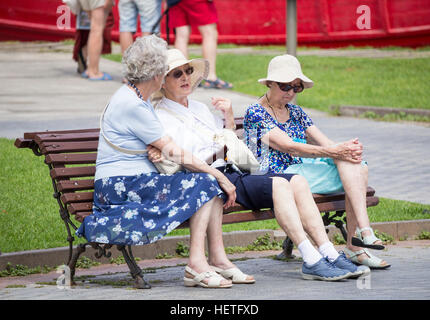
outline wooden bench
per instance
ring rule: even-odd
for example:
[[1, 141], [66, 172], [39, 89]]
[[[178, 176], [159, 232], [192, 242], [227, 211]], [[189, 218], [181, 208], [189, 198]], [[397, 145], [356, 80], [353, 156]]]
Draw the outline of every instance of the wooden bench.
[[[76, 263], [80, 255], [84, 252], [87, 244], [97, 250], [95, 258], [110, 257], [111, 244], [90, 243], [80, 244], [73, 248], [74, 232], [78, 227], [70, 216], [74, 216], [75, 221], [82, 222], [84, 218], [92, 213], [95, 166], [99, 135], [99, 128], [94, 129], [53, 131], [25, 133], [23, 138], [17, 138], [14, 145], [18, 148], [29, 148], [38, 156], [45, 156], [45, 163], [48, 165], [54, 191], [53, 197], [58, 201], [60, 217], [64, 221], [68, 236], [69, 248], [69, 254], [67, 264], [71, 270], [72, 284]], [[320, 211], [323, 215], [324, 226], [334, 223], [340, 230], [345, 240], [347, 235], [343, 225], [347, 222], [344, 216], [345, 208], [345, 197], [343, 193], [323, 195], [314, 194], [314, 198]], [[240, 205], [225, 210], [222, 224], [228, 224], [251, 221], [273, 219], [275, 215], [271, 209], [249, 210]], [[131, 246], [117, 245], [117, 249], [122, 253], [133, 277], [137, 288], [151, 288], [143, 276], [143, 272], [134, 260]], [[287, 237], [283, 244], [283, 251], [278, 257], [291, 257], [293, 242]], [[380, 200], [374, 195], [376, 191], [369, 187], [367, 191], [367, 206], [376, 206]], [[242, 135], [242, 119], [238, 118], [236, 122], [238, 135]], [[188, 221], [187, 221], [177, 228], [188, 228]]]

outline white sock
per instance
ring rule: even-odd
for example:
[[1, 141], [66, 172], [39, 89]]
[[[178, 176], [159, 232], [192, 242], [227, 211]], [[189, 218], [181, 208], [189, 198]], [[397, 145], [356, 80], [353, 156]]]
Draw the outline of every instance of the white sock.
[[322, 256], [311, 243], [307, 238], [306, 240], [302, 241], [297, 247], [300, 252], [303, 259], [307, 264], [312, 265], [319, 261], [322, 257]]
[[327, 257], [330, 261], [334, 261], [335, 260], [339, 257], [339, 253], [337, 251], [334, 247], [334, 246], [331, 242], [327, 242], [323, 244], [318, 248], [318, 249], [321, 254], [323, 257]]

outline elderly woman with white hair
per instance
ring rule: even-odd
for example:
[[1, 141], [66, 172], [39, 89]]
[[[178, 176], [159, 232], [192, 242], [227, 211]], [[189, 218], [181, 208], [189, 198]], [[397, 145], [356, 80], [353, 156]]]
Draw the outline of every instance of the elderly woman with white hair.
[[[96, 165], [93, 214], [86, 218], [76, 233], [91, 242], [125, 245], [142, 245], [155, 242], [189, 219], [190, 223], [190, 254], [184, 280], [185, 286], [196, 286], [220, 288], [232, 287], [232, 282], [218, 275], [208, 264], [205, 254], [205, 237], [207, 232], [210, 242], [212, 235], [222, 233], [220, 220], [223, 210], [223, 198], [227, 198], [225, 208], [233, 205], [236, 197], [235, 188], [223, 174], [179, 148], [166, 134], [154, 111], [149, 99], [152, 94], [160, 89], [167, 66], [166, 64], [167, 42], [155, 36], [147, 36], [139, 39], [125, 51], [122, 62], [124, 76], [128, 82], [119, 88], [111, 98], [101, 118], [101, 128]], [[160, 174], [147, 155], [147, 146], [153, 146], [163, 150], [170, 150], [163, 155], [170, 160], [181, 164], [190, 171], [171, 175]], [[210, 254], [230, 265], [222, 242], [211, 246]]]
[[[383, 249], [382, 241], [375, 236], [369, 222], [366, 203], [366, 195], [368, 176], [368, 168], [366, 162], [362, 161], [362, 154], [363, 146], [357, 138], [344, 142], [336, 144], [320, 131], [301, 107], [291, 103], [297, 94], [310, 87], [315, 83], [302, 73], [300, 62], [292, 55], [281, 55], [272, 59], [269, 64], [267, 77], [258, 81], [268, 87], [267, 92], [255, 103], [248, 107], [244, 120], [245, 140], [248, 145], [261, 164], [260, 169], [274, 173], [283, 173], [298, 174], [304, 176], [308, 182], [313, 193], [325, 194], [342, 191], [346, 193], [346, 207], [348, 238], [347, 246], [344, 250], [347, 255], [353, 262], [380, 269], [390, 267], [388, 263], [372, 254], [365, 248], [378, 249]], [[353, 157], [344, 157], [348, 152], [352, 153]]]

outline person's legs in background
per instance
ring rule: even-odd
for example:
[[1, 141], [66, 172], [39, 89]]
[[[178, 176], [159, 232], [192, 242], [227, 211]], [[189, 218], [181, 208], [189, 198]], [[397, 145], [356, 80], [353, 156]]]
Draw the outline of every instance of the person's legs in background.
[[210, 68], [208, 78], [201, 83], [204, 88], [228, 89], [233, 88], [232, 84], [218, 78], [216, 71], [216, 60], [218, 36], [217, 25], [218, 19], [216, 9], [214, 3], [209, 1], [183, 0], [169, 10], [169, 27], [175, 30], [175, 48], [179, 49], [188, 58], [188, 45], [191, 32], [191, 27], [197, 27], [202, 37], [202, 56], [209, 61]]
[[99, 67], [100, 57], [102, 49], [103, 43], [103, 32], [107, 17], [112, 7], [112, 0], [106, 0], [103, 5], [93, 8], [89, 12], [89, 16], [91, 23], [91, 28], [89, 33], [87, 46], [88, 58], [88, 65], [86, 75], [90, 79], [96, 79], [109, 80], [112, 78], [108, 75], [100, 72]]
[[214, 24], [199, 26], [198, 28], [202, 37], [202, 53], [203, 57], [209, 61], [209, 73], [207, 79], [214, 81], [217, 79], [216, 70], [216, 55], [218, 36], [217, 26], [214, 22]]
[[154, 33], [155, 34], [159, 34], [160, 30], [160, 24], [156, 24], [161, 16], [161, 0], [140, 0], [136, 2], [141, 20], [140, 19], [141, 25], [142, 36], [150, 35]]
[[176, 27], [175, 30], [175, 41], [174, 46], [182, 52], [187, 59], [188, 59], [188, 44], [191, 31], [191, 30], [190, 26], [184, 26]]
[[137, 18], [138, 10], [136, 5], [134, 1], [130, 0], [120, 0], [118, 4], [118, 10], [120, 21], [119, 25], [120, 33], [119, 37], [122, 55], [126, 49], [133, 43], [133, 35], [136, 31], [137, 27]]
[[91, 24], [91, 28], [89, 34], [87, 46], [88, 46], [88, 64], [87, 73], [90, 78], [97, 78], [103, 75], [99, 69], [99, 62], [102, 48], [103, 38], [102, 39], [103, 34], [104, 22], [105, 16], [103, 7], [99, 7], [90, 11], [90, 16]]

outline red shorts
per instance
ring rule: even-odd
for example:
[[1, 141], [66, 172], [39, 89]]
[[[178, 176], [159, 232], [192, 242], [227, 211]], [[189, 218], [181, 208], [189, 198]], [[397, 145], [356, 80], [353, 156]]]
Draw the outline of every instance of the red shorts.
[[213, 1], [203, 0], [181, 0], [178, 4], [174, 5], [169, 11], [169, 27], [172, 28], [189, 25], [190, 26], [199, 26], [216, 23], [218, 21], [216, 9]]

